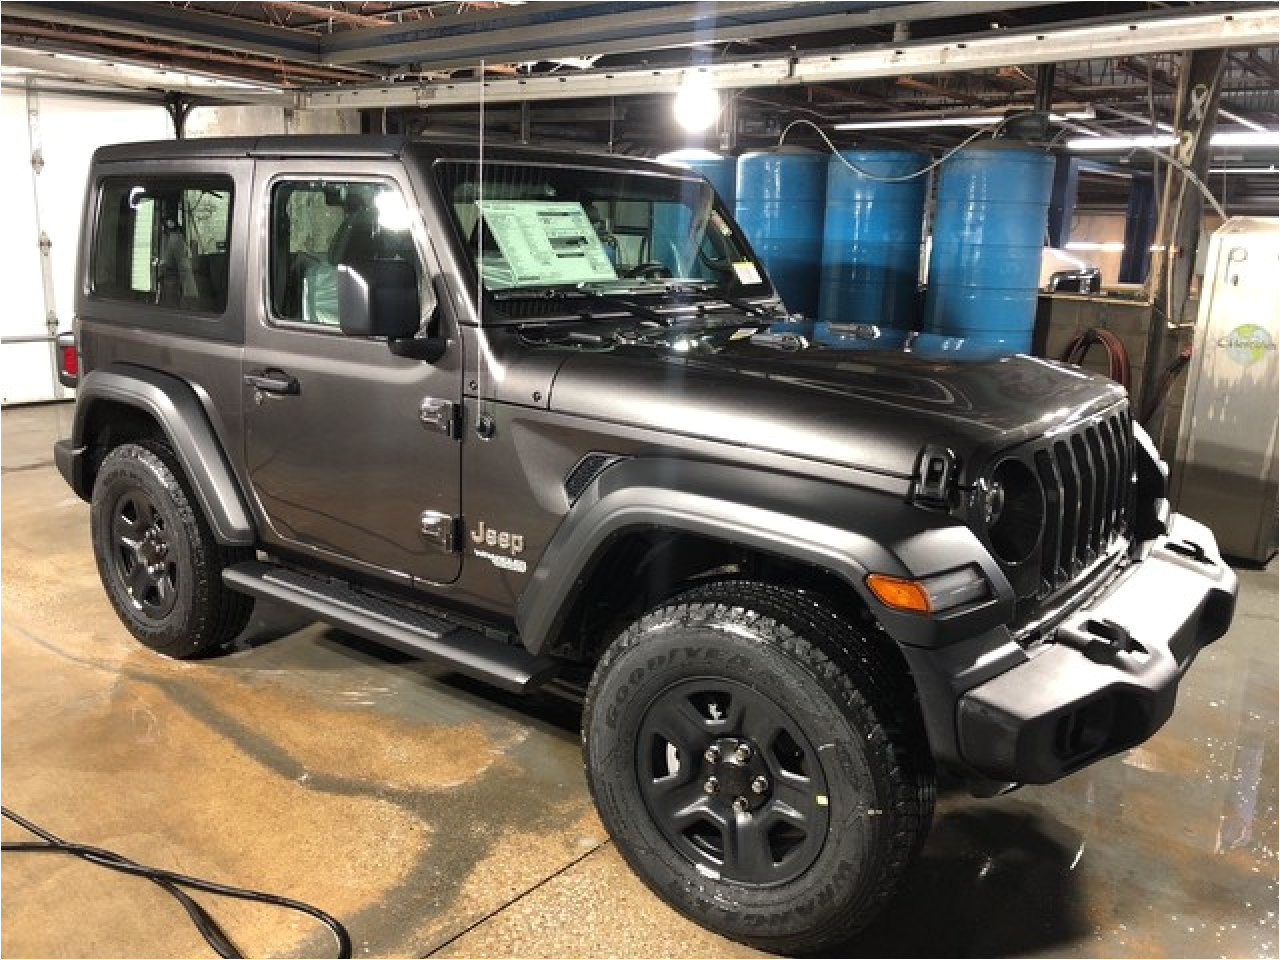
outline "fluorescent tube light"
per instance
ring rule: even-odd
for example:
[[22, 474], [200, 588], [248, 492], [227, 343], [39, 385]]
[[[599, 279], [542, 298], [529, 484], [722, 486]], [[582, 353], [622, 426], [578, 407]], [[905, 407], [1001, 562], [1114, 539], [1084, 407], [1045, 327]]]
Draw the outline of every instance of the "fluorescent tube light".
[[1247, 131], [1223, 131], [1215, 133], [1210, 143], [1215, 146], [1280, 146], [1280, 131], [1262, 130], [1264, 131], [1245, 130]]
[[973, 127], [999, 124], [1004, 118], [998, 115], [978, 115], [976, 116], [965, 116], [894, 120], [845, 122], [834, 124], [834, 129], [842, 131], [867, 130], [904, 129], [934, 127]]
[[1126, 137], [1090, 136], [1066, 140], [1068, 150], [1086, 152], [1092, 151], [1096, 152], [1115, 151], [1139, 148], [1166, 148], [1177, 143], [1176, 136], [1163, 135], [1146, 135]]
[[[1066, 141], [1066, 147], [1071, 151], [1092, 152], [1118, 151], [1139, 148], [1166, 148], [1174, 145], [1178, 140], [1171, 134], [1127, 136], [1097, 136], [1074, 138]], [[1280, 146], [1280, 131], [1221, 131], [1213, 135], [1210, 142], [1212, 146]]]
[[1213, 175], [1274, 174], [1280, 173], [1280, 169], [1274, 165], [1266, 167], [1219, 167], [1210, 169], [1209, 173]]
[[[879, 120], [850, 121], [833, 124], [833, 129], [841, 131], [905, 129], [948, 127], [969, 127], [992, 126], [1003, 122], [1006, 118], [1004, 114], [988, 114], [930, 117], [916, 117]], [[1091, 107], [1085, 109], [1069, 110], [1061, 114], [1052, 112], [1050, 119], [1057, 123], [1073, 119], [1094, 119], [1096, 115]]]

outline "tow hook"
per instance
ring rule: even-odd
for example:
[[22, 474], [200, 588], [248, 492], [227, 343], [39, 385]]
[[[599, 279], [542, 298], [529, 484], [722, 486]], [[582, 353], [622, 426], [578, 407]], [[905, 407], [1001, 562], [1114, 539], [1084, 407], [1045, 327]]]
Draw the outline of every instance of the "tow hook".
[[1060, 629], [1056, 638], [1061, 642], [1079, 650], [1090, 660], [1100, 663], [1113, 662], [1118, 654], [1138, 652], [1145, 653], [1145, 649], [1124, 626], [1108, 619], [1090, 619], [1080, 624]]
[[1198, 543], [1188, 540], [1169, 542], [1164, 545], [1166, 549], [1178, 555], [1203, 565], [1212, 566], [1213, 562], [1202, 547]]

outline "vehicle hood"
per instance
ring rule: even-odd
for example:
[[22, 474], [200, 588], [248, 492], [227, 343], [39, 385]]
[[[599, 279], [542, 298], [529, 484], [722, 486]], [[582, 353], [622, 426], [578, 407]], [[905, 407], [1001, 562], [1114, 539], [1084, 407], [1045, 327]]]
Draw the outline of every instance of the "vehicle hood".
[[633, 344], [571, 354], [559, 368], [549, 400], [551, 410], [904, 477], [911, 477], [924, 444], [949, 447], [959, 460], [962, 484], [997, 451], [1058, 429], [1124, 400], [1124, 389], [1106, 378], [1049, 360], [1020, 355], [978, 360], [933, 359], [905, 351], [851, 351], [808, 345], [793, 339], [791, 350], [762, 345], [746, 337], [713, 350], [684, 353]]

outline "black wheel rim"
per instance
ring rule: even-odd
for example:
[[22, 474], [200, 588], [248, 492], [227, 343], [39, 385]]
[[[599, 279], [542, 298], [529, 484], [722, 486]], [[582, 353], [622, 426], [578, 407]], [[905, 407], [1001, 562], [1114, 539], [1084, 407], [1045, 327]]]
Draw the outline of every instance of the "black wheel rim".
[[139, 490], [132, 490], [118, 497], [111, 513], [112, 562], [115, 574], [135, 610], [152, 619], [162, 619], [172, 610], [177, 596], [177, 565], [172, 556], [172, 546], [167, 522], [149, 495]]
[[790, 717], [776, 702], [744, 684], [720, 678], [699, 678], [679, 682], [658, 693], [645, 712], [636, 742], [636, 766], [639, 788], [648, 811], [667, 840], [703, 874], [746, 885], [763, 886], [787, 882], [809, 869], [821, 850], [829, 822], [829, 792], [815, 747]]

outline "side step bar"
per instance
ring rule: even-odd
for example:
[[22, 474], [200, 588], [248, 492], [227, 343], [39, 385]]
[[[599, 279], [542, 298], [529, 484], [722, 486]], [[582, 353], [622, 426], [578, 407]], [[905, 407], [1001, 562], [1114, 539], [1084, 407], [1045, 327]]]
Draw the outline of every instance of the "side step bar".
[[230, 589], [259, 598], [281, 602], [312, 614], [315, 618], [356, 635], [416, 655], [446, 662], [459, 672], [515, 693], [529, 693], [551, 678], [556, 669], [555, 661], [531, 654], [522, 647], [502, 643], [472, 630], [454, 625], [411, 608], [362, 593], [342, 584], [254, 560], [233, 565], [223, 570], [223, 580]]

